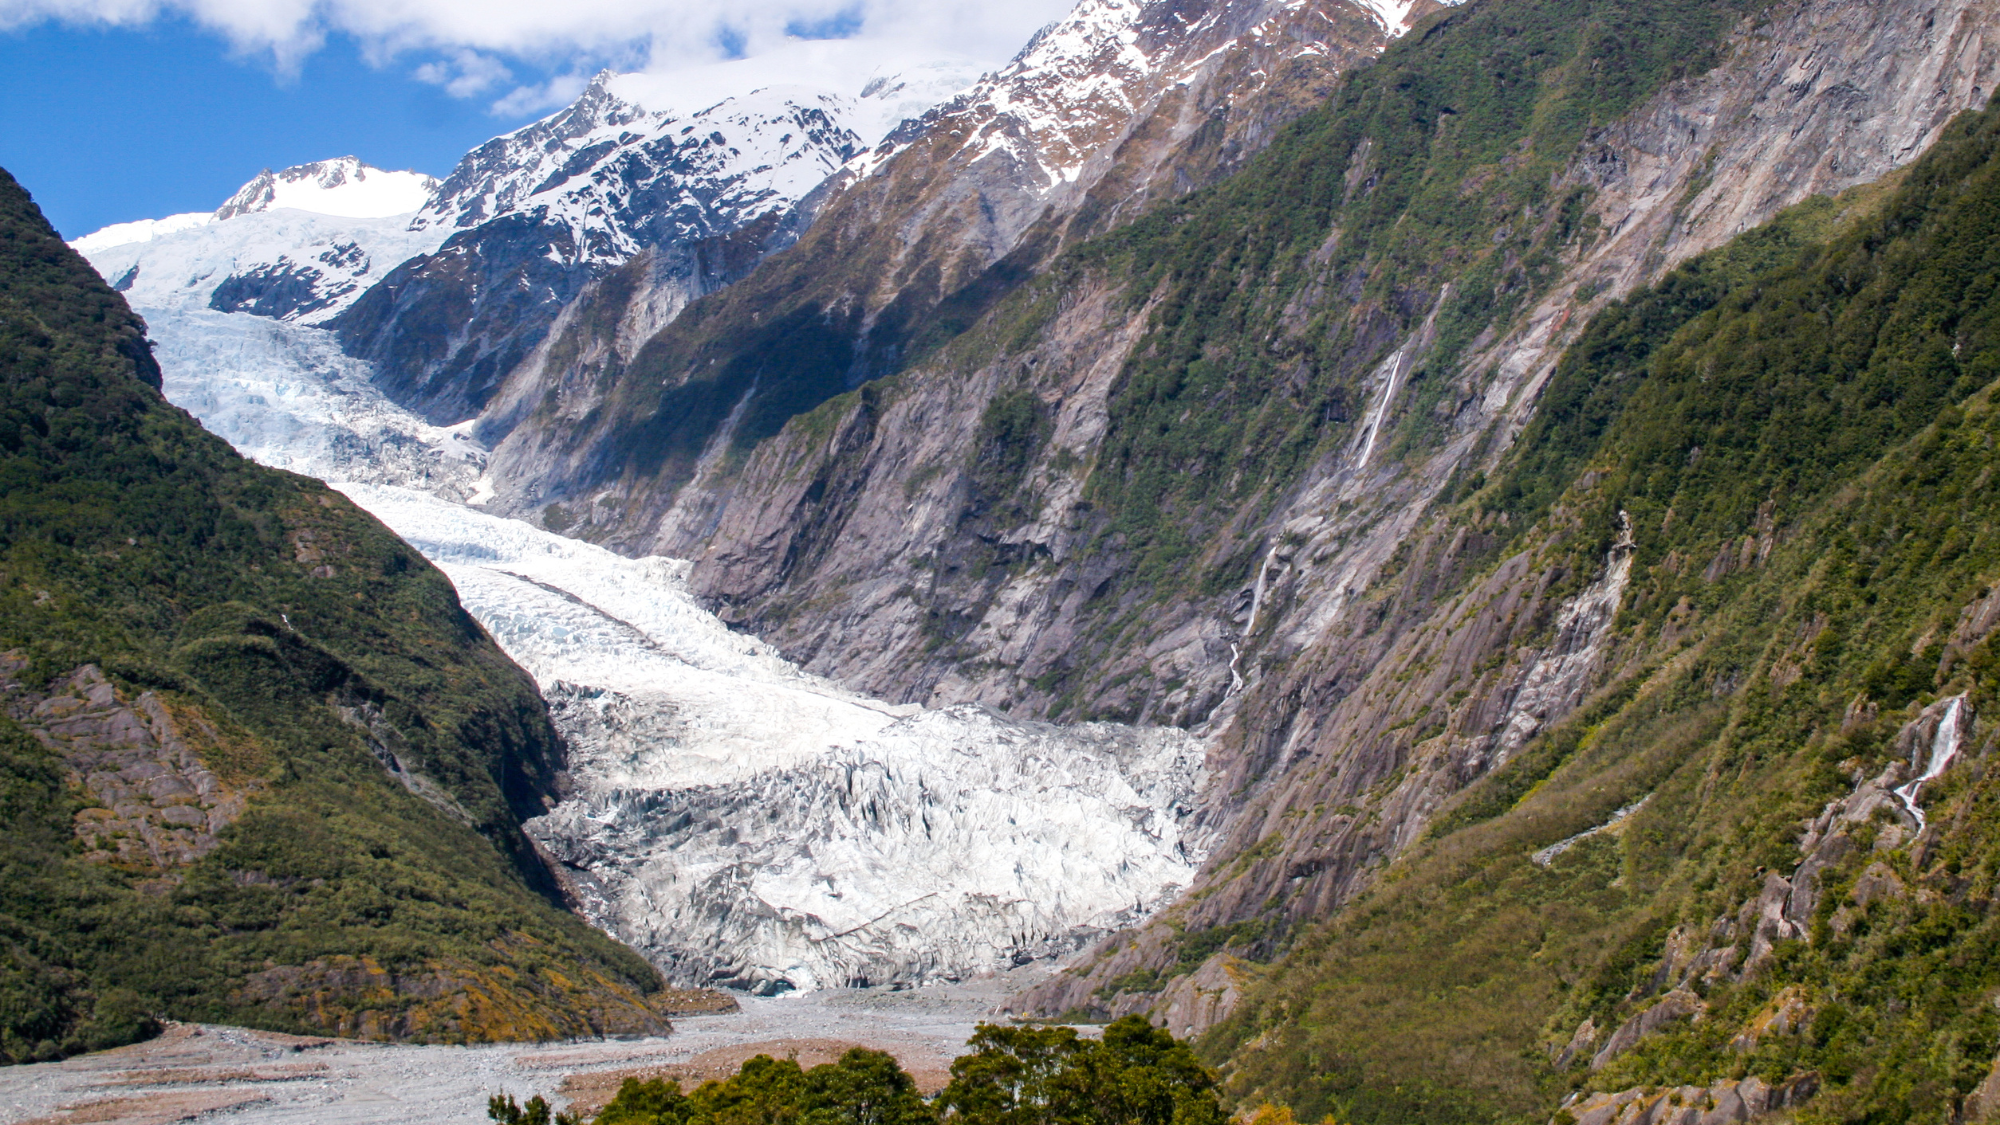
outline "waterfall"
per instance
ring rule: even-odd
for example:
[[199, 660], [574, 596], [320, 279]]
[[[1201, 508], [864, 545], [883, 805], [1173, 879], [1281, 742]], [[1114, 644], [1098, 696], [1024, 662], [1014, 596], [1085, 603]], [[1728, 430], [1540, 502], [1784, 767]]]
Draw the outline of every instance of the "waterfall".
[[1917, 801], [1921, 787], [1944, 772], [1956, 757], [1961, 741], [1961, 717], [1965, 695], [1950, 698], [1932, 739], [1929, 761], [1923, 773], [1915, 779], [1893, 790], [1916, 820], [1918, 834], [1926, 828], [1926, 819]]

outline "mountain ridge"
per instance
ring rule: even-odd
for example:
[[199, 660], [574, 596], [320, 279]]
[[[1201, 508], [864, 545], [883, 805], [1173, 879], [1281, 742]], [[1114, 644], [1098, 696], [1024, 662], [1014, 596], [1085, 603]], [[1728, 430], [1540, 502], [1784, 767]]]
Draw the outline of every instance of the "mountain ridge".
[[556, 879], [519, 827], [554, 796], [562, 753], [534, 687], [459, 606], [444, 579], [373, 519], [316, 481], [251, 465], [160, 396], [161, 375], [139, 318], [51, 228], [12, 177], [0, 175], [0, 603], [0, 791], [10, 828], [0, 849], [0, 990], [6, 994], [0, 1056], [10, 1062], [60, 1057], [144, 1036], [157, 1016], [374, 1037], [462, 1041], [664, 1029], [660, 984], [649, 965], [564, 912]]

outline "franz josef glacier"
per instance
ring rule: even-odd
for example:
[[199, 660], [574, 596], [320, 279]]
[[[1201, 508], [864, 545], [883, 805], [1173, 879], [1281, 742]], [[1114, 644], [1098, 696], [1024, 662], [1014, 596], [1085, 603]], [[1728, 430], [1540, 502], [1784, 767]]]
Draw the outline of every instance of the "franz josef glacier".
[[764, 993], [853, 985], [906, 985], [957, 978], [1069, 953], [1164, 904], [1189, 884], [1212, 842], [1195, 815], [1206, 776], [1203, 742], [1181, 730], [1018, 722], [976, 705], [931, 709], [873, 701], [801, 671], [759, 640], [732, 632], [684, 589], [685, 562], [664, 558], [632, 559], [480, 510], [486, 453], [469, 424], [437, 426], [389, 401], [322, 325], [398, 262], [437, 249], [446, 232], [416, 220], [409, 177], [341, 160], [261, 176], [216, 213], [110, 228], [75, 243], [149, 321], [169, 398], [255, 460], [332, 481], [442, 567], [467, 608], [539, 683], [568, 746], [568, 796], [527, 829], [563, 867], [583, 912], [683, 984], [717, 984]]
[[1205, 851], [1189, 822], [1203, 776], [1201, 743], [1180, 730], [1014, 722], [975, 705], [932, 710], [870, 701], [797, 670], [759, 641], [730, 631], [683, 590], [684, 562], [661, 558], [633, 559], [400, 487], [350, 484], [345, 491], [445, 569], [465, 605], [539, 682], [568, 744], [572, 789], [564, 802], [526, 827], [573, 877], [585, 914], [678, 979], [758, 990], [926, 982], [1068, 953], [1099, 933], [1129, 923], [1188, 883]]

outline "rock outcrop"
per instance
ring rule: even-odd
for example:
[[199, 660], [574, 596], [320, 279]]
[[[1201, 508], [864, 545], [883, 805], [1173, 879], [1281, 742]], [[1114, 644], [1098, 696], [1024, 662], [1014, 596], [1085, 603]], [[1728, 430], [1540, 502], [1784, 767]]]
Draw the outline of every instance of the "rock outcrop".
[[58, 755], [92, 803], [75, 814], [75, 832], [89, 862], [160, 868], [184, 866], [216, 849], [221, 831], [240, 817], [246, 807], [246, 781], [228, 785], [203, 761], [202, 750], [224, 750], [224, 735], [196, 711], [184, 708], [178, 720], [158, 692], [145, 692], [134, 699], [119, 691], [95, 665], [84, 665], [38, 692], [25, 688], [17, 678], [28, 662], [15, 654], [0, 654], [0, 699], [8, 715]]

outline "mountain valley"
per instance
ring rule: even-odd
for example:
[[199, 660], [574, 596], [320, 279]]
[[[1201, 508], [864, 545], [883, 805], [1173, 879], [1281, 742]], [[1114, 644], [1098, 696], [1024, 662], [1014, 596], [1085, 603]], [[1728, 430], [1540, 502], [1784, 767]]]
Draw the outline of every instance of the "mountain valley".
[[[1195, 1044], [1229, 1107], [1295, 1120], [1626, 1125], [1987, 1119], [2000, 1111], [2000, 865], [1990, 773], [2000, 579], [1993, 483], [2000, 221], [2000, 5], [1990, 0], [1085, 0], [1002, 66], [917, 60], [851, 88], [723, 89], [704, 109], [642, 75], [599, 74], [574, 106], [476, 149], [441, 181], [338, 159], [260, 175], [214, 214], [121, 225], [62, 247], [16, 191], [4, 288], [11, 485], [0, 581], [10, 872], [0, 947], [7, 1061], [49, 1058], [141, 1037], [159, 1018], [451, 1043], [664, 1032], [684, 989], [888, 996], [1033, 968], [994, 1014], [1066, 1024], [1140, 1015]], [[134, 948], [195, 966], [167, 984]]]

